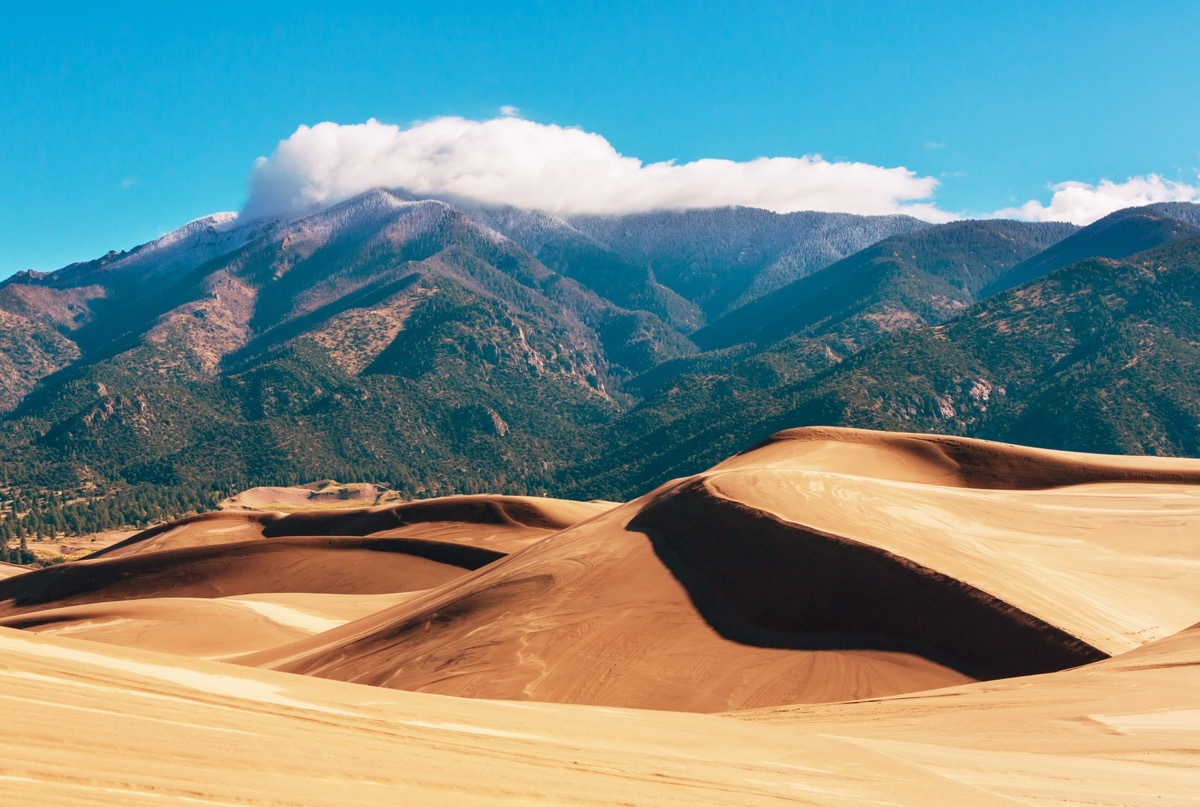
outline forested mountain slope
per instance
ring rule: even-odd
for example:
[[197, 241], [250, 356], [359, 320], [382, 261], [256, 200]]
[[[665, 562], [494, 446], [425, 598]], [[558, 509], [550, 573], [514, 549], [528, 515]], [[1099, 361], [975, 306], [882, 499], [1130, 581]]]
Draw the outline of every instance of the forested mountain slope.
[[[407, 496], [480, 491], [625, 497], [785, 426], [822, 423], [936, 430], [1098, 450], [1193, 453], [1192, 437], [1174, 426], [1188, 418], [1186, 308], [1176, 310], [1181, 330], [1156, 331], [1153, 354], [1107, 335], [1104, 350], [1138, 354], [1141, 374], [1176, 362], [1180, 379], [1137, 377], [1135, 403], [1114, 377], [1096, 387], [1100, 364], [1083, 362], [1069, 375], [1005, 382], [1001, 365], [985, 373], [943, 370], [933, 326], [970, 317], [981, 297], [1039, 266], [1049, 271], [1066, 256], [1122, 255], [1193, 234], [1197, 205], [1172, 204], [1124, 211], [1087, 228], [1006, 221], [965, 221], [933, 226], [912, 219], [816, 213], [782, 215], [741, 208], [566, 219], [535, 211], [421, 199], [401, 191], [374, 191], [302, 218], [242, 221], [233, 213], [205, 217], [146, 245], [47, 274], [21, 273], [0, 284], [1, 503], [26, 518], [74, 497], [111, 503], [136, 519], [211, 500], [218, 490], [335, 478], [384, 482]], [[1075, 296], [1108, 300], [1105, 272], [1096, 269]], [[898, 352], [924, 341], [910, 378], [890, 371], [904, 364]], [[1174, 311], [1175, 297], [1134, 296], [1142, 307]], [[940, 374], [972, 379], [969, 389], [931, 387]], [[1187, 265], [1186, 250], [1161, 252], [1163, 266]], [[1122, 400], [1093, 417], [1102, 389]], [[1057, 413], [1045, 436], [1035, 434], [1043, 410]], [[1021, 347], [1030, 360], [1053, 339]]]
[[[620, 467], [607, 455], [575, 468], [575, 490], [593, 495], [625, 496], [760, 439], [781, 428], [808, 425], [835, 425], [976, 436], [1053, 448], [1109, 453], [1195, 456], [1200, 453], [1200, 318], [1194, 304], [1200, 297], [1200, 239], [1189, 238], [1119, 260], [1092, 258], [1062, 269], [1038, 281], [984, 300], [948, 322], [893, 333], [853, 358], [814, 377], [792, 381], [763, 360], [756, 376], [711, 381], [700, 389], [707, 399], [705, 407], [689, 408], [700, 393], [682, 396], [682, 385], [663, 391], [619, 422], [643, 430], [626, 444], [628, 463]], [[674, 395], [682, 411], [670, 409]]]

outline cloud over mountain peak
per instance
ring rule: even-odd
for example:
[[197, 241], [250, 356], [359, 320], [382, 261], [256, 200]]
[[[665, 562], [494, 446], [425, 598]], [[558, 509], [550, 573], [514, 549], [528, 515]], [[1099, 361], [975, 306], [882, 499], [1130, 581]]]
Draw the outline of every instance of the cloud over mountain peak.
[[298, 214], [380, 187], [400, 187], [416, 193], [533, 208], [558, 213], [626, 213], [662, 209], [708, 208], [739, 204], [782, 212], [809, 210], [878, 214], [905, 213], [936, 221], [952, 218], [929, 201], [939, 182], [902, 167], [889, 168], [856, 162], [828, 161], [817, 155], [759, 158], [747, 161], [701, 159], [681, 164], [672, 161], [649, 163], [619, 153], [603, 136], [577, 128], [538, 123], [510, 115], [483, 121], [446, 116], [402, 127], [373, 120], [351, 126], [328, 122], [300, 127], [268, 156], [257, 159], [252, 171], [245, 217]]
[[1200, 202], [1200, 187], [1183, 182], [1165, 179], [1156, 174], [1130, 177], [1122, 183], [1106, 179], [1094, 184], [1076, 181], [1061, 182], [1051, 186], [1052, 196], [1047, 206], [1033, 199], [1020, 206], [997, 211], [994, 216], [1036, 221], [1066, 221], [1081, 225], [1087, 225], [1121, 209], [1163, 202]]

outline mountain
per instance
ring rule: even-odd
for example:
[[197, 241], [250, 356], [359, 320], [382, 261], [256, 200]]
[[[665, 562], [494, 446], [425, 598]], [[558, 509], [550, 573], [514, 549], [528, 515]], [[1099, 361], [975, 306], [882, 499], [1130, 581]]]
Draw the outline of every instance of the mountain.
[[718, 349], [749, 341], [765, 347], [792, 335], [816, 329], [823, 333], [845, 332], [853, 353], [864, 338], [849, 335], [858, 331], [889, 331], [916, 322], [938, 321], [970, 305], [981, 291], [1026, 259], [1054, 247], [1075, 230], [1071, 225], [994, 220], [953, 222], [887, 238], [813, 276], [799, 280], [729, 314], [697, 333], [693, 340], [706, 349]]
[[543, 212], [518, 208], [468, 206], [467, 210], [474, 219], [505, 235], [549, 267], [609, 300], [627, 309], [653, 314], [683, 334], [690, 334], [704, 322], [704, 315], [699, 306], [658, 282], [649, 266], [628, 261], [608, 246], [581, 232], [564, 219]]
[[510, 238], [550, 267], [620, 305], [654, 313], [687, 335], [713, 318], [761, 296], [797, 278], [817, 272], [840, 259], [893, 234], [918, 230], [930, 225], [907, 216], [867, 216], [814, 212], [783, 214], [742, 207], [684, 211], [665, 211], [615, 216], [575, 216], [563, 218], [540, 212], [509, 207], [486, 207], [454, 201], [476, 219]]
[[1118, 260], [1091, 258], [1060, 270], [1040, 280], [984, 300], [943, 324], [921, 326], [890, 334], [852, 358], [814, 375], [797, 374], [786, 354], [769, 352], [737, 363], [728, 374], [686, 374], [608, 427], [615, 447], [570, 470], [577, 494], [613, 496], [645, 489], [789, 426], [830, 425], [975, 436], [1045, 447], [1117, 454], [1200, 455], [1200, 318], [1193, 304], [1200, 295], [1200, 239], [1194, 237]]
[[651, 271], [657, 281], [699, 307], [708, 321], [804, 276], [810, 275], [888, 236], [922, 229], [930, 225], [907, 216], [862, 216], [837, 213], [805, 212], [778, 214], [759, 209], [736, 207], [701, 210], [665, 211], [619, 216], [573, 216], [567, 220], [573, 228], [613, 251], [625, 261]]
[[[1186, 236], [1191, 205], [1156, 206], [1079, 230], [1060, 224], [973, 220], [933, 226], [903, 218], [774, 213], [736, 208], [609, 217], [561, 217], [515, 208], [470, 206], [381, 189], [300, 218], [243, 221], [231, 213], [205, 217], [142, 247], [44, 274], [22, 273], [0, 284], [0, 404], [7, 410], [0, 433], [0, 496], [27, 519], [3, 522], [5, 535], [62, 532], [68, 523], [110, 526], [210, 505], [235, 489], [333, 478], [384, 482], [406, 497], [449, 493], [562, 491], [584, 496], [626, 496], [751, 443], [775, 426], [842, 422], [998, 436], [1021, 435], [1037, 443], [1029, 418], [970, 415], [969, 421], [866, 416], [874, 410], [838, 384], [875, 349], [959, 316], [1041, 254], [1047, 267], [1070, 249], [1131, 250], [1146, 239]], [[1096, 449], [1189, 452], [1188, 442], [1132, 430], [1126, 442], [1092, 440]], [[68, 499], [107, 503], [106, 515], [69, 518]], [[887, 236], [827, 267], [826, 259], [879, 236]], [[792, 273], [808, 274], [760, 296], [754, 295]], [[1147, 405], [1175, 394], [1150, 390]]]
[[[0, 410], [8, 411], [0, 440], [8, 483], [26, 489], [103, 495], [131, 484], [193, 490], [302, 482], [314, 476], [388, 481], [404, 493], [537, 490], [553, 485], [558, 469], [583, 449], [578, 443], [632, 402], [621, 382], [697, 351], [688, 336], [707, 319], [702, 305], [656, 279], [654, 265], [675, 260], [678, 240], [653, 244], [654, 227], [703, 226], [707, 282], [721, 287], [732, 276], [723, 263], [754, 252], [815, 270], [831, 256], [896, 230], [925, 226], [913, 219], [812, 214], [785, 216], [745, 209], [632, 217], [630, 237], [598, 239], [563, 219], [535, 211], [424, 199], [380, 189], [297, 219], [240, 220], [234, 213], [198, 219], [146, 245], [46, 274], [22, 273], [0, 284]], [[748, 284], [768, 265], [757, 258], [732, 273]], [[691, 280], [686, 289], [700, 301], [724, 295]], [[587, 220], [597, 233], [617, 220]]]
[[[23, 372], [4, 391], [12, 410], [2, 434], [10, 478], [55, 489], [106, 488], [124, 483], [185, 484], [231, 479], [290, 482], [320, 467], [341, 478], [394, 477], [409, 494], [440, 485], [524, 489], [547, 483], [582, 425], [602, 421], [619, 408], [614, 379], [629, 372], [620, 362], [674, 354], [682, 339], [650, 314], [627, 312], [541, 264], [518, 246], [443, 202], [410, 200], [380, 190], [296, 221], [239, 223], [231, 219], [203, 221], [147, 247], [43, 276], [15, 276], [0, 289], [4, 310], [40, 328], [5, 332], [41, 348], [6, 354]], [[614, 322], [639, 316], [646, 329], [620, 332]]]
[[1091, 258], [989, 300], [943, 326], [905, 334], [865, 355], [851, 368], [824, 381], [803, 407], [813, 416], [849, 422], [890, 422], [916, 429], [1017, 440], [1033, 445], [1117, 454], [1198, 455], [1200, 449], [1200, 317], [1193, 302], [1200, 297], [1200, 238], [1191, 238], [1117, 260]]
[[1177, 240], [1200, 235], [1200, 204], [1182, 203], [1163, 203], [1156, 205], [1125, 209], [1106, 216], [1042, 252], [1028, 259], [988, 285], [982, 296], [987, 296], [1038, 279], [1058, 269], [1090, 257], [1120, 258]]
[[[625, 387], [646, 399], [607, 428], [603, 448], [569, 471], [573, 495], [626, 495], [684, 471], [697, 455], [709, 459], [760, 435], [753, 420], [730, 425], [725, 435], [711, 434], [708, 420], [727, 409], [736, 410], [742, 401], [771, 397], [776, 390], [803, 384], [834, 367], [890, 333], [946, 320], [968, 308], [982, 288], [1030, 256], [1053, 246], [1076, 230], [1070, 225], [996, 221], [962, 221], [890, 237], [810, 277], [806, 277], [734, 311], [693, 335], [693, 340], [709, 349], [696, 356], [674, 359], [630, 381]], [[715, 443], [702, 452], [692, 444], [697, 427]]]

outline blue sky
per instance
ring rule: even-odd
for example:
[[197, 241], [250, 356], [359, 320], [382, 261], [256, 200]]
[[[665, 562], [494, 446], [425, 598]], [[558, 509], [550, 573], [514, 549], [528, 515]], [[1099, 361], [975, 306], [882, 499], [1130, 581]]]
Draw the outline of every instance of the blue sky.
[[528, 122], [576, 127], [604, 137], [616, 152], [649, 162], [813, 156], [908, 170], [940, 183], [925, 202], [952, 213], [983, 214], [1035, 201], [1049, 205], [1052, 183], [1127, 179], [1155, 174], [1168, 181], [1200, 186], [1200, 3], [756, 3], [440, 3], [340, 4], [337, 11], [301, 3], [260, 3], [253, 11], [216, 3], [108, 8], [6, 4], [0, 55], [0, 277], [24, 268], [47, 270], [143, 242], [207, 212], [240, 209], [246, 201], [252, 164], [305, 123], [359, 124], [371, 118], [401, 127], [444, 115], [486, 121], [509, 104]]

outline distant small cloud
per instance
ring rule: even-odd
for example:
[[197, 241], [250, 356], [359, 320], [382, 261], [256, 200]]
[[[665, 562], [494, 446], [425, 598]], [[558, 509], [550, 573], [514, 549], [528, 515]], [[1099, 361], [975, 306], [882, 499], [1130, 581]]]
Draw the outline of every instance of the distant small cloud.
[[127, 176], [118, 183], [120, 188], [127, 189], [135, 186], [138, 182], [138, 176]]
[[1021, 205], [996, 211], [992, 217], [1013, 218], [1036, 221], [1063, 221], [1081, 225], [1087, 225], [1120, 209], [1162, 202], [1200, 202], [1200, 186], [1164, 179], [1154, 173], [1144, 176], [1136, 176], [1119, 183], [1104, 179], [1095, 184], [1073, 181], [1062, 182], [1051, 186], [1052, 195], [1048, 205], [1035, 200], [1030, 200]]
[[940, 150], [946, 148], [946, 143], [932, 140], [929, 140], [924, 142], [924, 148], [927, 150]]
[[520, 110], [518, 107], [510, 105], [504, 105], [499, 108], [500, 115], [503, 117], [520, 117]]
[[269, 156], [258, 158], [251, 173], [245, 217], [303, 213], [379, 187], [402, 188], [421, 195], [464, 198], [492, 204], [508, 204], [559, 213], [616, 213], [745, 205], [783, 212], [808, 210], [879, 214], [907, 214], [932, 221], [946, 221], [957, 217], [939, 209], [932, 199], [939, 180], [901, 167], [885, 167], [859, 162], [827, 160], [818, 155], [763, 157], [745, 161], [706, 158], [680, 164], [673, 161], [650, 163], [619, 153], [602, 135], [577, 128], [538, 123], [507, 114], [483, 122], [448, 116], [403, 127], [373, 121], [345, 126], [330, 122], [300, 127]]

